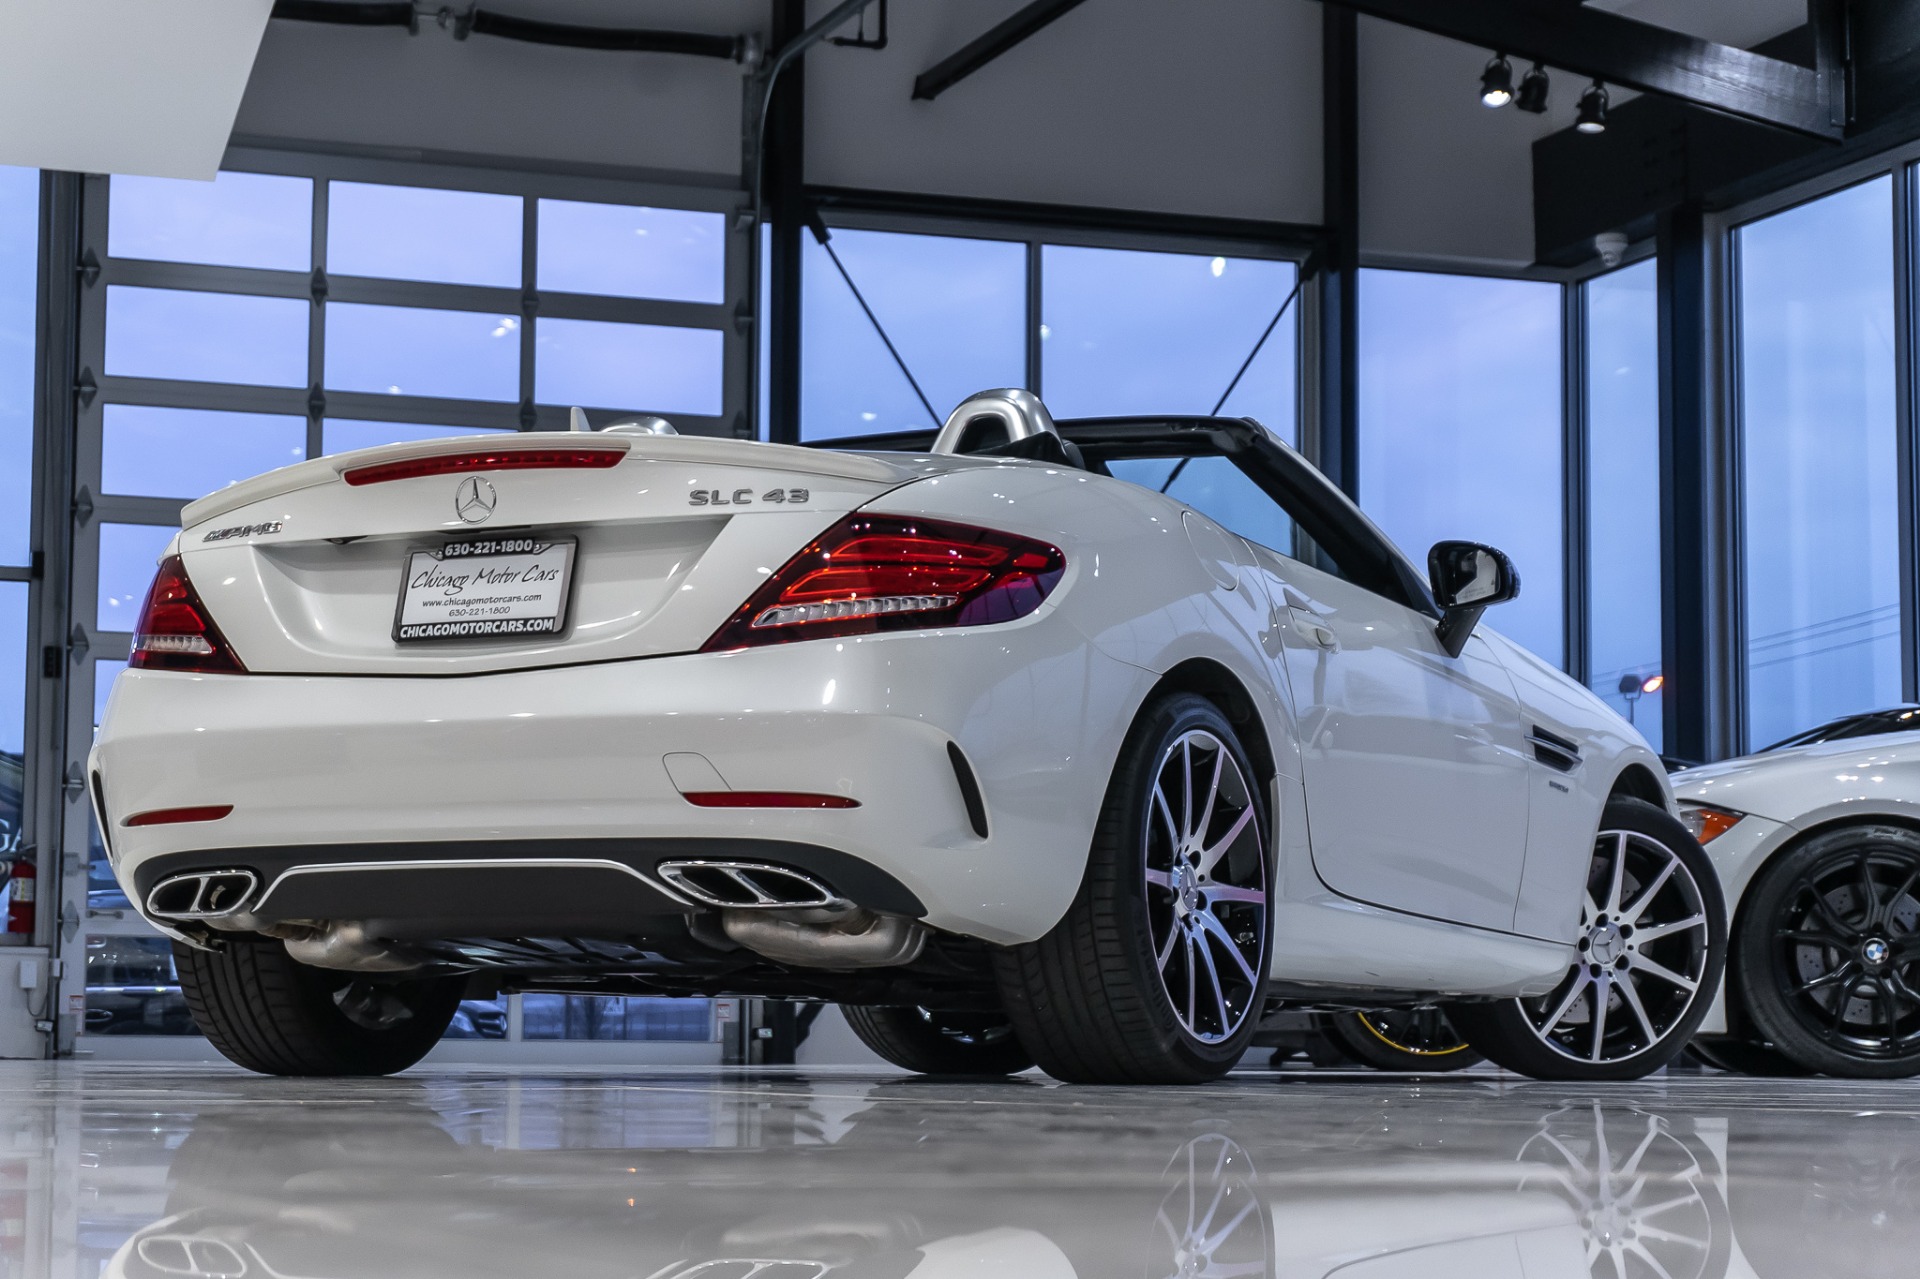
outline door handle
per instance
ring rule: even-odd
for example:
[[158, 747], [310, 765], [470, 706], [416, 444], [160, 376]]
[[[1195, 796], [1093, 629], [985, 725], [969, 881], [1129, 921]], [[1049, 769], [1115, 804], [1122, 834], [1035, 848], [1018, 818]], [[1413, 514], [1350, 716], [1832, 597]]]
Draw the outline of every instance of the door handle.
[[1295, 625], [1303, 636], [1309, 639], [1320, 648], [1331, 651], [1339, 649], [1339, 642], [1336, 633], [1309, 610], [1293, 606], [1289, 611]]

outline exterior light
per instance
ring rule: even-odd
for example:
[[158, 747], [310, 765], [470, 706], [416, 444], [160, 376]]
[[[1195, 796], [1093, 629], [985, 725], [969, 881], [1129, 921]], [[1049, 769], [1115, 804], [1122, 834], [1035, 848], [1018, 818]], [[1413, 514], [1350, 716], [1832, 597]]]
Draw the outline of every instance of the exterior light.
[[1480, 99], [1483, 105], [1489, 108], [1501, 108], [1513, 100], [1513, 84], [1512, 69], [1504, 54], [1497, 54], [1485, 67], [1481, 80]]
[[1550, 86], [1548, 75], [1544, 67], [1536, 62], [1522, 80], [1519, 88], [1516, 104], [1519, 110], [1535, 114], [1542, 114], [1547, 110]]
[[1664, 675], [1656, 674], [1646, 678], [1642, 683], [1639, 690], [1644, 694], [1649, 695], [1660, 692], [1664, 685]]
[[1579, 102], [1575, 127], [1577, 131], [1587, 134], [1601, 134], [1607, 129], [1606, 120], [1609, 100], [1606, 88], [1600, 80], [1596, 79], [1583, 93]]

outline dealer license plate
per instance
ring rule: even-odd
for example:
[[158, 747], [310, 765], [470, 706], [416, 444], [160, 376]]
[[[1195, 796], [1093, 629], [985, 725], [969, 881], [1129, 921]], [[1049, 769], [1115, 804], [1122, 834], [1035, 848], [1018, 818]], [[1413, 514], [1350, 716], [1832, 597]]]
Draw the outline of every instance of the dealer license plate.
[[409, 552], [393, 633], [396, 642], [461, 639], [531, 639], [558, 635], [564, 630], [576, 541], [571, 538], [510, 537], [468, 540]]

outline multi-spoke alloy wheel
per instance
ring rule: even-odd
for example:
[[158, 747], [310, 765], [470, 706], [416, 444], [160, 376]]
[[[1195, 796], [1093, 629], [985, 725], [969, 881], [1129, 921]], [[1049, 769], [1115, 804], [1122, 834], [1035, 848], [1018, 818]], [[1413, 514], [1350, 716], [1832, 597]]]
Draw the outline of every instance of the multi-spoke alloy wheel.
[[1798, 847], [1768, 867], [1753, 885], [1743, 917], [1737, 987], [1754, 1024], [1777, 1049], [1809, 1069], [1843, 1075], [1894, 1077], [1920, 1073], [1920, 834], [1897, 826], [1862, 826], [1831, 831]]
[[1725, 943], [1724, 908], [1716, 873], [1698, 845], [1672, 815], [1639, 800], [1609, 802], [1591, 859], [1572, 962], [1560, 982], [1547, 995], [1487, 1005], [1457, 1005], [1448, 1011], [1472, 1045], [1498, 1063], [1538, 1077], [1588, 1079], [1634, 1078], [1662, 1066], [1683, 1048], [1704, 1015], [1720, 977]]
[[1147, 908], [1155, 962], [1163, 987], [1185, 1029], [1203, 1043], [1218, 1043], [1233, 1036], [1255, 1009], [1253, 997], [1263, 984], [1267, 930], [1267, 867], [1251, 790], [1241, 768], [1222, 740], [1204, 728], [1183, 733], [1165, 751], [1150, 795], [1144, 854]]
[[1270, 928], [1270, 837], [1262, 780], [1222, 709], [1205, 698], [1183, 692], [1149, 702], [1130, 730], [1105, 797], [1080, 890], [1060, 922], [1039, 941], [994, 952], [1002, 1001], [1021, 1041], [1050, 1075], [1072, 1082], [1185, 1083], [1216, 1078], [1231, 1069], [1251, 1041], [1265, 998]]

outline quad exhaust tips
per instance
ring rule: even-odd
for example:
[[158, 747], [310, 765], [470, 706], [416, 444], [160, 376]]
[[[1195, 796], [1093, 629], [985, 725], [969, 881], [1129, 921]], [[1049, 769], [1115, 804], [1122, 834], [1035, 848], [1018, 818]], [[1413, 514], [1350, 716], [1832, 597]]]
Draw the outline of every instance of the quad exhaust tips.
[[719, 909], [768, 910], [818, 909], [823, 910], [846, 910], [853, 904], [808, 874], [778, 865], [738, 861], [672, 860], [658, 863], [658, 873], [675, 891], [700, 904]]
[[259, 876], [251, 869], [237, 868], [181, 873], [164, 879], [149, 892], [145, 902], [147, 914], [160, 919], [191, 921], [222, 919], [242, 912], [260, 885]]

